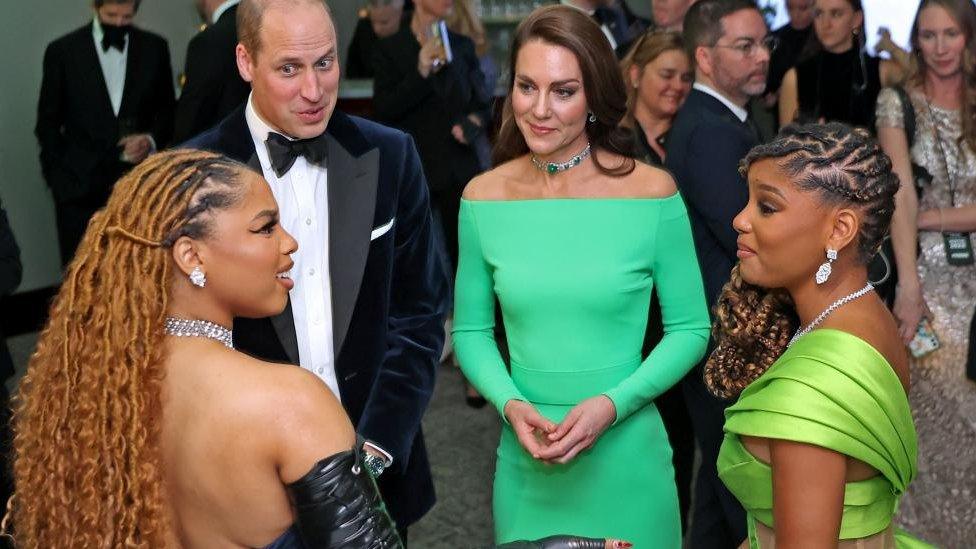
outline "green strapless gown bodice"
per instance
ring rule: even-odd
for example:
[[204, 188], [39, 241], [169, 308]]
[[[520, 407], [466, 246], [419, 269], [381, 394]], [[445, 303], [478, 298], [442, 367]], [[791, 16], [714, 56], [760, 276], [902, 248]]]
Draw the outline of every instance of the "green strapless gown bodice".
[[[797, 441], [827, 448], [867, 463], [881, 474], [866, 480], [846, 483], [840, 534], [841, 540], [869, 537], [888, 528], [896, 511], [899, 498], [916, 473], [917, 439], [907, 398], [900, 381], [884, 357], [864, 340], [844, 332], [831, 329], [818, 329], [801, 338], [780, 357], [769, 370], [745, 389], [735, 404], [726, 410], [725, 435], [718, 459], [719, 476], [749, 513], [752, 548], [759, 549], [758, 541], [752, 534], [755, 520], [773, 529], [772, 469], [757, 459], [741, 443], [740, 435]], [[900, 532], [896, 536], [897, 547], [927, 547], [922, 543]]]
[[[653, 399], [676, 383], [703, 355], [707, 341], [709, 321], [688, 218], [682, 199], [677, 195], [661, 199], [560, 199], [505, 201], [462, 201], [459, 224], [460, 251], [453, 336], [456, 353], [466, 376], [501, 413], [509, 399], [531, 401], [543, 415], [558, 423], [576, 403], [593, 396], [606, 394], [616, 405], [617, 419], [593, 446], [568, 464], [548, 466], [530, 458], [506, 424], [503, 430], [495, 473], [494, 514], [497, 542], [561, 534], [630, 539], [639, 547], [679, 547], [681, 537], [670, 447]], [[656, 288], [661, 304], [665, 336], [644, 361], [641, 354], [652, 288]], [[501, 306], [511, 359], [510, 373], [499, 354], [493, 333], [495, 297]]]

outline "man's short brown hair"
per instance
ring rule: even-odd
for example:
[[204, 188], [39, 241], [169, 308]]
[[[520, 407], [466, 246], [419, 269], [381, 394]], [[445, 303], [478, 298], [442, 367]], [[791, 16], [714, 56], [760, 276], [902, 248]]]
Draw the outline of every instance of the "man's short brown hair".
[[138, 11], [139, 5], [140, 7], [141, 0], [93, 0], [93, 5], [96, 10], [100, 8], [106, 4], [127, 4], [131, 3], [134, 4], [134, 11]]
[[331, 18], [331, 12], [326, 0], [241, 0], [237, 10], [236, 16], [238, 39], [252, 57], [256, 56], [260, 48], [260, 30], [265, 10], [273, 4], [281, 4], [296, 5], [302, 3], [317, 3], [322, 5]]

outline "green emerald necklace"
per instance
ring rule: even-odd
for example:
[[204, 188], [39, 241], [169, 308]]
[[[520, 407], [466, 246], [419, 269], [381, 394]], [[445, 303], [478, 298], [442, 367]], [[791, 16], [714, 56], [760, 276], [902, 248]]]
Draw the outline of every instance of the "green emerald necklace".
[[531, 155], [531, 161], [536, 168], [551, 175], [572, 168], [581, 164], [582, 160], [590, 155], [591, 147], [588, 142], [583, 150], [566, 161], [561, 163], [545, 162], [540, 161], [535, 155]]

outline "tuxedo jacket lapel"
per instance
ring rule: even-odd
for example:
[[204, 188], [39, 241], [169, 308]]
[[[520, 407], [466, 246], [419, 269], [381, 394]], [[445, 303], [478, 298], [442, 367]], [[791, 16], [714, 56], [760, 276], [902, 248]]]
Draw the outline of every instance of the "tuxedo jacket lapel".
[[357, 157], [350, 154], [335, 137], [327, 132], [328, 170], [329, 256], [332, 302], [334, 354], [339, 355], [347, 332], [359, 293], [369, 249], [375, 211], [379, 164], [379, 149], [372, 149]]
[[136, 32], [130, 32], [128, 35], [128, 43], [125, 74], [122, 99], [120, 104], [119, 113], [120, 118], [126, 115], [131, 106], [134, 83], [138, 81], [137, 72], [145, 66], [140, 61], [142, 54], [142, 44]]
[[[296, 365], [300, 363], [300, 358], [296, 332], [290, 298], [290, 296], [285, 308], [280, 314], [270, 317], [271, 323], [279, 340], [287, 355], [290, 362]], [[245, 164], [259, 174], [262, 174], [262, 168], [256, 152], [252, 150], [252, 154]], [[248, 140], [250, 140], [250, 133], [247, 133]]]
[[[82, 65], [90, 67], [91, 77], [87, 85], [92, 94], [93, 106], [101, 110], [105, 119], [114, 119], [115, 115], [113, 111], [106, 81], [101, 66], [92, 34], [92, 23], [86, 27], [86, 32], [81, 33], [78, 50], [79, 60]], [[78, 82], [82, 87], [87, 84]]]

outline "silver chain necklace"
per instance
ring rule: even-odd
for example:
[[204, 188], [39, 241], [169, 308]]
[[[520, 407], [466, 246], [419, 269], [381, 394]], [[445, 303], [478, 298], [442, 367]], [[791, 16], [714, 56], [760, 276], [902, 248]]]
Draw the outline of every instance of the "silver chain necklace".
[[826, 319], [833, 311], [846, 304], [861, 297], [866, 294], [875, 287], [869, 282], [866, 286], [855, 292], [847, 295], [835, 301], [822, 312], [811, 322], [806, 326], [796, 332], [789, 342], [787, 347], [791, 346], [800, 338], [808, 333]]
[[565, 162], [557, 163], [540, 161], [535, 155], [531, 155], [531, 161], [536, 168], [551, 175], [561, 171], [564, 171], [576, 166], [580, 165], [583, 159], [590, 155], [591, 147], [588, 142], [586, 146], [582, 151]]
[[170, 317], [166, 317], [164, 325], [165, 333], [177, 337], [202, 337], [215, 340], [221, 343], [227, 347], [233, 350], [232, 330], [226, 328], [218, 324], [204, 320], [195, 320]]

